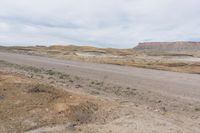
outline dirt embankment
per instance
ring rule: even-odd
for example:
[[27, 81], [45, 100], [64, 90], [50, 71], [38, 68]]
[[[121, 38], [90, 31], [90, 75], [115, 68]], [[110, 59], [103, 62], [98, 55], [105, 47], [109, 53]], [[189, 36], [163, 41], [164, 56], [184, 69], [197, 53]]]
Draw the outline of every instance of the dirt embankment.
[[[86, 95], [74, 93], [62, 90], [49, 85], [44, 84], [36, 80], [30, 79], [18, 74], [14, 74], [2, 72], [0, 72], [0, 128], [0, 133], [11, 133], [16, 132], [18, 133], [27, 131], [33, 131], [37, 129], [42, 130], [39, 132], [43, 132], [48, 129], [45, 129], [44, 127], [51, 127], [51, 130], [53, 133], [56, 128], [52, 128], [57, 125], [62, 125], [59, 130], [63, 130], [66, 132], [70, 132], [77, 130], [81, 132], [81, 126], [93, 123], [106, 123], [106, 118], [109, 113], [110, 109], [115, 108], [111, 102], [97, 99]], [[43, 129], [39, 129], [43, 127]]]

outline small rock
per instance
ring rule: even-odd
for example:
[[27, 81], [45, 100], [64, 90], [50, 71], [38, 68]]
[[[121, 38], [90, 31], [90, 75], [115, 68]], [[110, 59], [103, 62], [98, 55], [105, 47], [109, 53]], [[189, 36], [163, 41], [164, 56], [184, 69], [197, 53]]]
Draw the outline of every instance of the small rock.
[[72, 123], [74, 122], [70, 123], [66, 126], [68, 127], [66, 128], [73, 129], [77, 126], [77, 123]]
[[84, 86], [78, 85], [76, 85], [75, 88], [82, 88]]
[[161, 107], [161, 111], [166, 112], [167, 112], [166, 108], [165, 107]]
[[139, 107], [139, 105], [137, 104], [134, 106]]
[[195, 111], [200, 111], [200, 108], [195, 108]]
[[158, 99], [157, 103], [161, 103], [163, 101], [159, 100]]
[[2, 95], [0, 95], [0, 100], [4, 100], [5, 97]]

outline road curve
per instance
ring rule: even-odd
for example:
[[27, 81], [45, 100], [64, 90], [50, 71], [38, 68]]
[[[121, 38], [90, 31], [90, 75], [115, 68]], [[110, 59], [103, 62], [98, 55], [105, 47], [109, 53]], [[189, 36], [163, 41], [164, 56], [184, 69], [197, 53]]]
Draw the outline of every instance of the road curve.
[[37, 56], [34, 56], [18, 54], [2, 52], [0, 52], [0, 59], [8, 62], [17, 64], [22, 65], [32, 66], [40, 68], [50, 69], [54, 69], [58, 71], [89, 79], [99, 80], [103, 80], [107, 82], [111, 82], [114, 84], [125, 86], [131, 86], [131, 88], [142, 89], [160, 92], [164, 94], [179, 97], [193, 100], [200, 101], [200, 75], [196, 74], [192, 74], [172, 72], [157, 70], [146, 69], [140, 68], [113, 65], [103, 64], [99, 64], [83, 62], [63, 60]]

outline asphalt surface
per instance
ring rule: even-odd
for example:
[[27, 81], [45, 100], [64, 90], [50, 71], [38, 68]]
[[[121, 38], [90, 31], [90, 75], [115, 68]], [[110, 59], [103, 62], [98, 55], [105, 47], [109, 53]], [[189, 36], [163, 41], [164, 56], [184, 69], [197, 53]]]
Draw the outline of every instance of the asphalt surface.
[[70, 61], [58, 59], [54, 59], [45, 57], [16, 54], [12, 53], [0, 52], [0, 59], [8, 62], [17, 64], [22, 65], [31, 66], [40, 68], [51, 69], [65, 73], [85, 78], [89, 79], [98, 80], [123, 86], [129, 86], [136, 89], [143, 89], [149, 91], [156, 91], [161, 93], [167, 96], [174, 96], [180, 98], [191, 100], [200, 101], [200, 75], [196, 74], [192, 74], [172, 72], [157, 70], [146, 69], [140, 68], [113, 65], [103, 64], [99, 64], [83, 62], [75, 61]]

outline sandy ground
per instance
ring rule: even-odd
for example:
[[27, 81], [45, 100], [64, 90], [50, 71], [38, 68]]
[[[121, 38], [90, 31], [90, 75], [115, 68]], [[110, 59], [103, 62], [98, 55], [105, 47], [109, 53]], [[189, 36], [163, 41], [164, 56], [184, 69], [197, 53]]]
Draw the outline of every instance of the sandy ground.
[[200, 133], [200, 77], [199, 75], [143, 69], [110, 65], [102, 65], [89, 63], [66, 61], [41, 57], [0, 53], [0, 60], [5, 60], [0, 62], [0, 103], [1, 107], [0, 116], [0, 132], [28, 132], [32, 133], [45, 132], [55, 132], [62, 133], [66, 132], [101, 133], [133, 133]]

